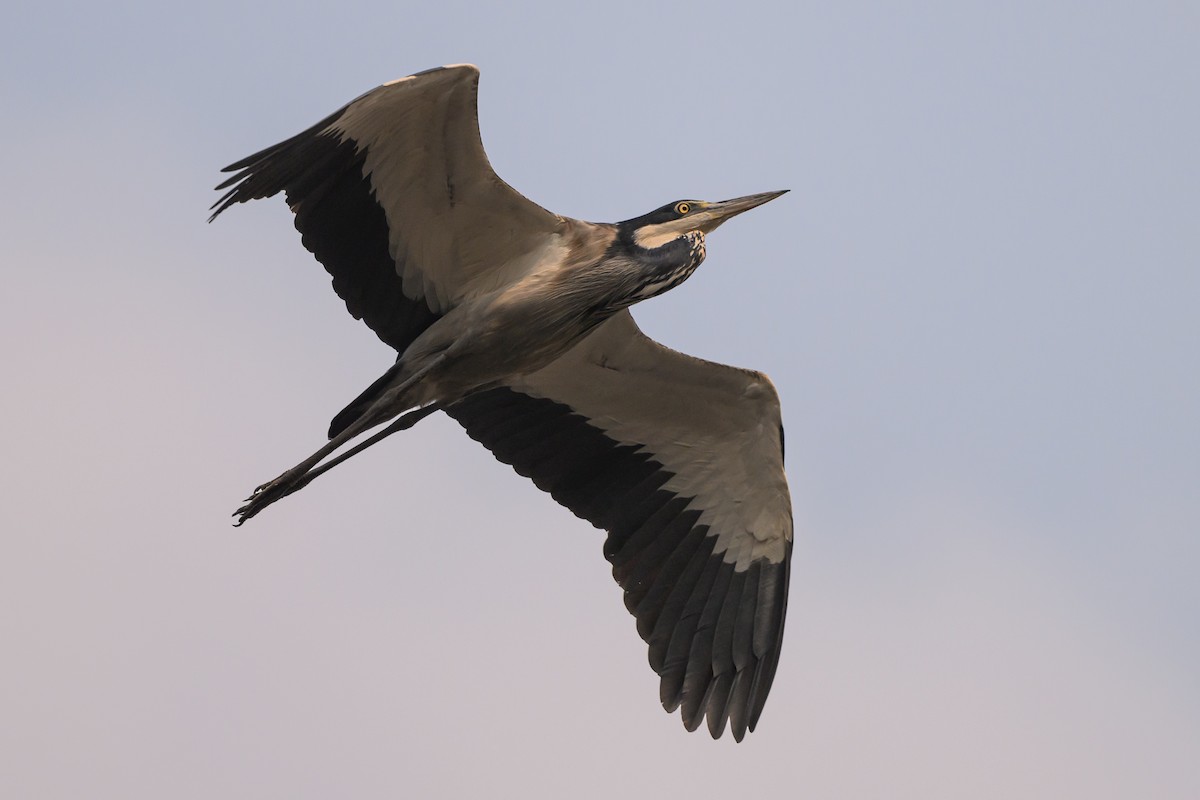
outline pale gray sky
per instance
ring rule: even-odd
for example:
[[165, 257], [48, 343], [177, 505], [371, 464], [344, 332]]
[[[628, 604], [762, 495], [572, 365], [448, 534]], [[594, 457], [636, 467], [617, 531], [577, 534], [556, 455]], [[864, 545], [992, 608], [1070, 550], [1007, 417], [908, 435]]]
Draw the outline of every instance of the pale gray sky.
[[[524, 3], [170, 4], [116, 3], [29, 7], [0, 33], [6, 146], [0, 152], [5, 290], [0, 295], [7, 442], [0, 468], [0, 797], [178, 798], [755, 796], [921, 798], [1200, 797], [1200, 321], [1200, 11], [1194, 3], [605, 4]], [[464, 61], [480, 64], [482, 136], [499, 174], [558, 213], [598, 220], [625, 219], [682, 196], [716, 199], [784, 187], [793, 193], [720, 229], [693, 280], [635, 310], [645, 329], [676, 349], [769, 372], [782, 392], [798, 538], [784, 658], [759, 729], [741, 745], [688, 734], [657, 706], [657, 681], [600, 552], [601, 537], [440, 418], [386, 442], [235, 531], [228, 516], [248, 491], [320, 445], [328, 419], [390, 363], [389, 351], [347, 313], [301, 244], [282, 200], [244, 206], [206, 226], [219, 167], [300, 130], [373, 85], [431, 66]]]

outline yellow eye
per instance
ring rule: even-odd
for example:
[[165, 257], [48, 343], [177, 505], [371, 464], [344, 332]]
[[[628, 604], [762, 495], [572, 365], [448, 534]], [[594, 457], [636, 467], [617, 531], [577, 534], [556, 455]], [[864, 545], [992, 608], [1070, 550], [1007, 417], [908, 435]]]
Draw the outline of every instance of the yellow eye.
[[675, 210], [678, 214], [683, 215], [688, 214], [691, 209], [690, 204], [686, 202], [681, 202], [676, 205]]

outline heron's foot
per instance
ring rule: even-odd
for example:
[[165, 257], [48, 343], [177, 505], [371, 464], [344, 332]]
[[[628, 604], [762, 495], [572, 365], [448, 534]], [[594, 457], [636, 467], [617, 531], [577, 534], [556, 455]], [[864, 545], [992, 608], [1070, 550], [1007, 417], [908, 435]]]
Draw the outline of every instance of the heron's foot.
[[305, 486], [310, 480], [306, 474], [297, 475], [294, 471], [289, 471], [275, 479], [257, 487], [244, 504], [233, 514], [238, 518], [235, 523], [235, 527], [239, 526], [262, 511], [266, 507]]

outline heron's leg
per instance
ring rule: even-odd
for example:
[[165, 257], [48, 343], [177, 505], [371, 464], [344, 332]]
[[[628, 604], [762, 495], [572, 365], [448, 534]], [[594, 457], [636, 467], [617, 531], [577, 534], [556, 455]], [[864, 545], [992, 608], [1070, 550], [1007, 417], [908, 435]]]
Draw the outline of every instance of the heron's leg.
[[319, 462], [345, 442], [332, 441], [307, 459], [272, 481], [257, 488], [245, 504], [234, 513], [239, 518], [234, 527], [239, 526], [269, 505], [301, 489], [321, 474], [331, 469], [361, 451], [375, 444], [393, 433], [409, 428], [442, 407], [435, 403], [406, 413], [397, 418], [391, 425], [350, 449], [325, 463]]
[[[386, 429], [315, 470], [319, 463], [349, 441], [367, 430], [380, 424], [390, 416], [386, 411], [365, 414], [360, 420], [332, 439], [306, 459], [273, 480], [257, 487], [244, 504], [234, 514], [238, 519], [234, 526], [239, 526], [271, 504], [305, 486], [315, 477], [360, 451], [397, 431], [406, 429], [440, 408], [440, 404], [434, 403], [402, 415]], [[419, 370], [389, 393], [398, 396], [414, 385], [445, 359], [444, 353]]]
[[441, 404], [435, 403], [413, 410], [399, 417], [387, 427], [338, 456], [307, 471], [284, 492], [279, 497], [285, 496], [301, 489], [317, 477], [358, 453], [377, 443], [393, 433], [411, 428], [418, 422], [433, 413], [441, 409]]

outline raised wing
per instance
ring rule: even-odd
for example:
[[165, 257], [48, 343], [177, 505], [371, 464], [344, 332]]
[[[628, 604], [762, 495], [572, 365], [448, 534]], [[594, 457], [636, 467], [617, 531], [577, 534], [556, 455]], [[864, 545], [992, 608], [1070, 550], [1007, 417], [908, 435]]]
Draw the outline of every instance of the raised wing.
[[681, 706], [684, 725], [693, 731], [705, 715], [713, 738], [721, 735], [728, 720], [738, 741], [758, 722], [778, 664], [786, 607], [792, 534], [791, 506], [783, 466], [783, 435], [777, 394], [765, 375], [703, 361], [672, 351], [644, 336], [626, 310], [614, 317], [553, 365], [506, 386], [474, 394], [446, 410], [472, 437], [579, 516], [608, 531], [604, 551], [648, 649], [651, 667], [661, 676], [660, 697], [668, 712]]
[[401, 352], [431, 323], [463, 299], [512, 282], [544, 260], [558, 255], [566, 222], [520, 195], [493, 172], [482, 146], [477, 117], [478, 68], [455, 64], [399, 79], [368, 92], [299, 135], [224, 168], [237, 173], [216, 188], [228, 190], [214, 206], [213, 219], [233, 204], [285, 192], [303, 242], [333, 276], [333, 286], [353, 316], [365, 321], [384, 342]]

